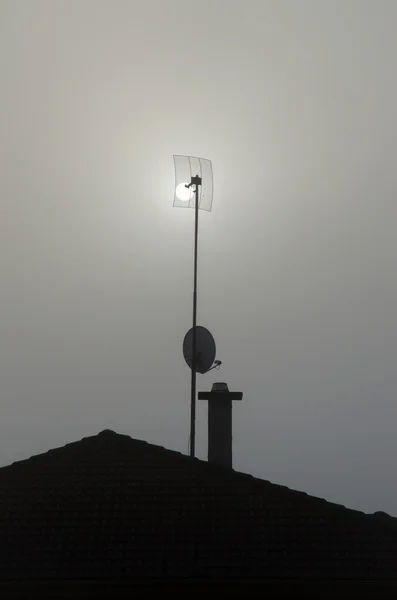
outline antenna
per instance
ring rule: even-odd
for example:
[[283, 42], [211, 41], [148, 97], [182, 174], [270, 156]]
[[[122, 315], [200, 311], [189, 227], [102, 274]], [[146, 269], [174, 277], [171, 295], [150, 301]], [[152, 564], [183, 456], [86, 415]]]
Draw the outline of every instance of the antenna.
[[[206, 373], [215, 368], [220, 368], [221, 362], [220, 360], [215, 360], [216, 350], [215, 340], [209, 330], [201, 326], [196, 326], [196, 360], [195, 371], [202, 374]], [[193, 367], [193, 328], [191, 328], [185, 336], [183, 343], [183, 354], [186, 362], [191, 370]]]

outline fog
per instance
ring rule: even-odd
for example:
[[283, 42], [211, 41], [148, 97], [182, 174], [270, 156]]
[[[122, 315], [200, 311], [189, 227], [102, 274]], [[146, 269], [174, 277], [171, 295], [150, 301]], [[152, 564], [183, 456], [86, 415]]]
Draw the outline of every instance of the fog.
[[[198, 390], [207, 390], [218, 380], [245, 394], [234, 410], [234, 468], [366, 512], [381, 510], [397, 515], [395, 456], [397, 452], [397, 283], [396, 198], [397, 82], [397, 4], [392, 0], [159, 0], [0, 0], [0, 284], [0, 466], [110, 428], [187, 454], [190, 412], [190, 372], [182, 357], [182, 339], [191, 325], [193, 239], [193, 211], [173, 208], [174, 178], [173, 153], [211, 158], [214, 172], [213, 212], [200, 212], [198, 322], [213, 332], [222, 369], [198, 376]], [[199, 402], [197, 417], [197, 456], [207, 459], [207, 405]]]

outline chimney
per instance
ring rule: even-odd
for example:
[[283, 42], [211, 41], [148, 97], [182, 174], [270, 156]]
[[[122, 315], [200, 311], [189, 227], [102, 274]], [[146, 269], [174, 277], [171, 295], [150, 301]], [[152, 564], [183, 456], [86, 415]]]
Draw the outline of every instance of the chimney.
[[208, 400], [208, 462], [232, 469], [232, 400], [242, 400], [243, 392], [230, 392], [226, 383], [214, 383], [211, 392], [198, 392], [198, 400]]

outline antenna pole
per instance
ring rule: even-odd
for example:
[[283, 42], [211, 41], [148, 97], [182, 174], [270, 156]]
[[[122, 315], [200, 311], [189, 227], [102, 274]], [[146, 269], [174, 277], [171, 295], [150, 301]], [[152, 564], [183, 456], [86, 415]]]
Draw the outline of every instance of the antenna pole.
[[202, 180], [198, 175], [191, 178], [191, 185], [195, 185], [195, 215], [194, 238], [194, 269], [193, 292], [193, 320], [192, 343], [192, 350], [193, 354], [192, 359], [191, 382], [191, 421], [190, 426], [191, 430], [190, 435], [190, 456], [194, 458], [195, 456], [195, 429], [196, 407], [196, 380], [197, 358], [197, 274], [198, 252], [198, 228], [199, 206], [199, 186], [202, 182]]

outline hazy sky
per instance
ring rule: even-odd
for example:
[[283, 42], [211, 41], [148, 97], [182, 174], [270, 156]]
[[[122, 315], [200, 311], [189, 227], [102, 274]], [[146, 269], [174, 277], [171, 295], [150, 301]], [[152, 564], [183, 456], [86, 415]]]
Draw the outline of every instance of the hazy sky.
[[[397, 108], [397, 2], [393, 0], [85, 0], [0, 0], [0, 284], [0, 465], [5, 465], [107, 428], [187, 453], [189, 432], [190, 373], [182, 358], [182, 340], [191, 323], [193, 211], [173, 208], [173, 154], [192, 154], [212, 159], [215, 181], [213, 212], [201, 213], [199, 276], [199, 323], [209, 328], [216, 339], [222, 370], [198, 376], [198, 389], [207, 390], [217, 380], [245, 394], [234, 410], [234, 468], [368, 512], [382, 510], [397, 515], [397, 277]], [[197, 455], [207, 459], [207, 405], [199, 402], [197, 420]]]

